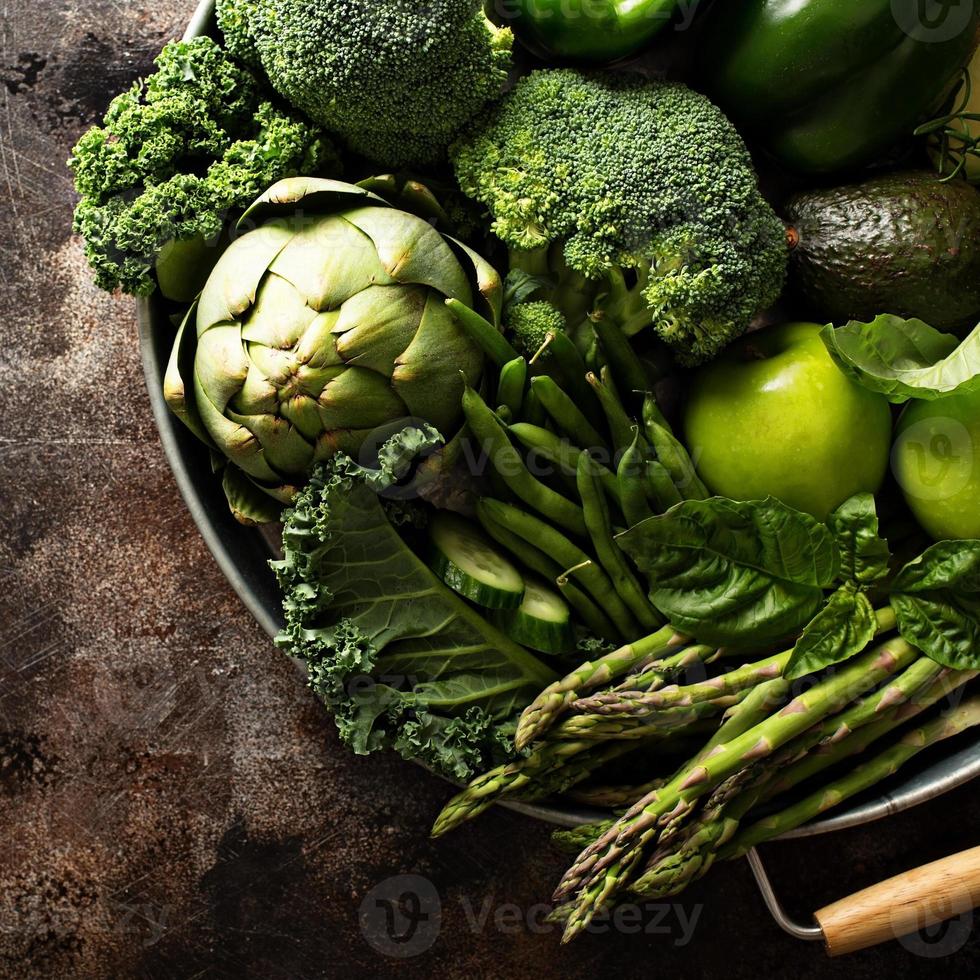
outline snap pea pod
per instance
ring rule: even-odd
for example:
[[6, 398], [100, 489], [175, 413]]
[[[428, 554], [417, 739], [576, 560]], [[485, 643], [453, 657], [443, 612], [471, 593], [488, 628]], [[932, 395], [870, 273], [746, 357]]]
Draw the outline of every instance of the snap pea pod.
[[619, 637], [619, 633], [608, 617], [590, 597], [563, 574], [563, 570], [553, 559], [494, 519], [485, 507], [478, 504], [476, 513], [480, 524], [490, 537], [517, 559], [522, 565], [549, 581], [555, 582], [560, 591], [586, 627], [598, 637], [615, 642]]
[[577, 469], [577, 481], [586, 525], [599, 561], [613, 583], [615, 590], [645, 630], [650, 631], [662, 625], [663, 621], [651, 604], [638, 580], [629, 566], [627, 557], [615, 541], [608, 507], [601, 485], [591, 459], [586, 452], [579, 457]]
[[485, 498], [478, 503], [478, 509], [486, 512], [491, 519], [521, 537], [534, 542], [536, 547], [552, 557], [562, 567], [569, 570], [569, 575], [590, 594], [613, 621], [619, 634], [625, 637], [635, 637], [642, 632], [633, 615], [617, 593], [605, 571], [584, 551], [551, 525], [537, 517], [501, 501]]
[[634, 437], [632, 442], [622, 455], [617, 472], [617, 479], [622, 510], [628, 527], [632, 527], [653, 516], [654, 512], [648, 499], [648, 486], [644, 443], [638, 427], [634, 427]]
[[666, 469], [679, 492], [684, 499], [706, 499], [711, 495], [698, 475], [688, 451], [673, 433], [663, 416], [652, 394], [648, 394], [644, 402], [643, 411], [644, 431], [659, 460]]
[[444, 302], [460, 326], [466, 333], [499, 368], [518, 357], [518, 353], [500, 331], [489, 321], [457, 299], [450, 298]]
[[652, 503], [659, 513], [664, 513], [684, 499], [671, 478], [670, 474], [661, 462], [653, 459], [646, 462], [646, 479], [647, 489]]
[[641, 396], [650, 389], [650, 383], [646, 371], [629, 340], [615, 321], [599, 313], [593, 317], [592, 323], [600, 345], [616, 378], [626, 389], [628, 400], [632, 400], [631, 396]]
[[582, 508], [555, 491], [534, 477], [527, 468], [521, 455], [511, 443], [505, 429], [477, 392], [467, 385], [462, 400], [462, 406], [470, 431], [489, 458], [492, 466], [501, 479], [516, 496], [560, 527], [575, 535], [584, 536], [587, 532]]
[[506, 363], [500, 370], [497, 392], [497, 404], [508, 408], [513, 418], [520, 418], [522, 410], [528, 374], [528, 364], [525, 358], [517, 357]]
[[[579, 458], [584, 451], [569, 441], [545, 428], [527, 423], [515, 423], [508, 426], [508, 431], [531, 453], [559, 468], [562, 474], [575, 476]], [[607, 468], [594, 461], [600, 479], [605, 490], [617, 505], [621, 505], [619, 483], [615, 474]]]
[[551, 377], [543, 375], [531, 379], [531, 390], [535, 392], [548, 415], [552, 418], [560, 430], [564, 431], [571, 439], [584, 448], [599, 448], [606, 445], [604, 439], [570, 397], [558, 385]]
[[549, 333], [547, 343], [548, 349], [561, 375], [562, 387], [593, 425], [597, 429], [602, 423], [602, 413], [593, 393], [585, 380], [588, 369], [582, 355], [571, 339], [565, 333]]
[[612, 387], [598, 378], [594, 373], [590, 372], [585, 378], [598, 398], [603, 410], [612, 438], [613, 446], [617, 452], [622, 452], [628, 447], [632, 440], [633, 423], [629, 418]]
[[523, 418], [527, 423], [544, 428], [549, 423], [550, 419], [533, 387], [529, 386], [525, 393], [523, 408]]

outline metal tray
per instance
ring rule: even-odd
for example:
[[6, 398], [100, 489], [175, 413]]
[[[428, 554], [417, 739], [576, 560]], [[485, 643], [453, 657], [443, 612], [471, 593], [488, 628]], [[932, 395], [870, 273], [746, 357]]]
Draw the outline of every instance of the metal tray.
[[[219, 482], [212, 473], [208, 452], [169, 411], [163, 399], [162, 384], [175, 330], [161, 303], [152, 298], [137, 300], [140, 342], [144, 372], [155, 419], [166, 455], [183, 498], [206, 543], [222, 571], [251, 614], [271, 638], [279, 631], [282, 621], [279, 589], [268, 564], [276, 549], [269, 533], [243, 527], [230, 514]], [[902, 776], [889, 782], [889, 791], [789, 833], [784, 839], [810, 836], [871, 822], [942, 795], [980, 775], [980, 736], [972, 743], [942, 757], [932, 759], [925, 767], [903, 771]], [[509, 808], [557, 825], [574, 826], [606, 816], [598, 811], [564, 804], [546, 805], [507, 803]], [[185, 33], [185, 39], [213, 32], [213, 0], [202, 0]]]

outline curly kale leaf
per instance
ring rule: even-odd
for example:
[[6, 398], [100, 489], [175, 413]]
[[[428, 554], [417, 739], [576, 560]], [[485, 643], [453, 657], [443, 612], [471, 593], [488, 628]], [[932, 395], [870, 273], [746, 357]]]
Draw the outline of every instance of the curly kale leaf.
[[321, 172], [339, 173], [340, 163], [333, 146], [322, 130], [266, 100], [257, 81], [209, 38], [167, 44], [156, 61], [157, 72], [113, 100], [101, 125], [82, 135], [69, 161], [81, 199], [75, 213], [74, 230], [85, 238], [85, 251], [99, 286], [145, 296], [155, 289], [154, 269], [161, 252], [171, 242], [209, 242], [218, 237], [230, 213], [245, 207], [270, 184], [284, 177]]
[[438, 445], [442, 441], [435, 429], [407, 429], [392, 438], [380, 453], [381, 469], [369, 471], [342, 454], [319, 466], [286, 516], [283, 535], [284, 560], [272, 563], [284, 592], [285, 627], [277, 642], [284, 651], [305, 661], [311, 686], [332, 712], [343, 741], [360, 755], [389, 747], [452, 778], [466, 779], [514, 753], [511, 738], [517, 714], [554, 676], [551, 670], [492, 626], [440, 582], [400, 536], [387, 517], [379, 492], [405, 472], [406, 455]]

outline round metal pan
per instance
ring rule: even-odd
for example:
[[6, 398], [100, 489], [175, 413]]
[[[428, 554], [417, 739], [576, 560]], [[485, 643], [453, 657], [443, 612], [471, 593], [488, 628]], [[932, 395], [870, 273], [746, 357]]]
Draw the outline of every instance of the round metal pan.
[[[152, 298], [137, 301], [142, 362], [153, 411], [166, 455], [183, 498], [206, 543], [222, 571], [251, 614], [271, 638], [279, 631], [282, 621], [279, 589], [267, 562], [275, 553], [276, 543], [270, 533], [242, 527], [230, 514], [219, 480], [212, 474], [208, 450], [170, 413], [163, 399], [162, 384], [175, 331], [161, 304]], [[889, 783], [889, 791], [789, 833], [786, 838], [809, 836], [869, 823], [937, 797], [980, 775], [980, 736], [967, 745], [957, 740], [955, 752], [931, 759], [926, 766], [907, 771]], [[606, 813], [566, 804], [536, 805], [509, 803], [507, 807], [557, 825], [574, 826], [604, 817]], [[212, 32], [214, 0], [202, 0], [188, 27], [185, 39]]]

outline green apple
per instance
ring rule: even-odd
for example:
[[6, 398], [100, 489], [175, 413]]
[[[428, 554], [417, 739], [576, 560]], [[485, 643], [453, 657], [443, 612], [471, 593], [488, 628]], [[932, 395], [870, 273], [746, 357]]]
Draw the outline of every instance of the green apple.
[[771, 494], [790, 506], [824, 520], [831, 511], [858, 492], [877, 492], [887, 472], [891, 442], [892, 412], [886, 399], [855, 384], [837, 368], [820, 338], [821, 325], [813, 323], [788, 323], [745, 336], [696, 375], [686, 411], [685, 425], [688, 447], [705, 483], [716, 494], [738, 500], [761, 499]]
[[935, 539], [980, 539], [980, 392], [954, 392], [935, 401], [913, 401], [901, 415], [893, 455], [893, 470], [911, 509], [922, 527]]

